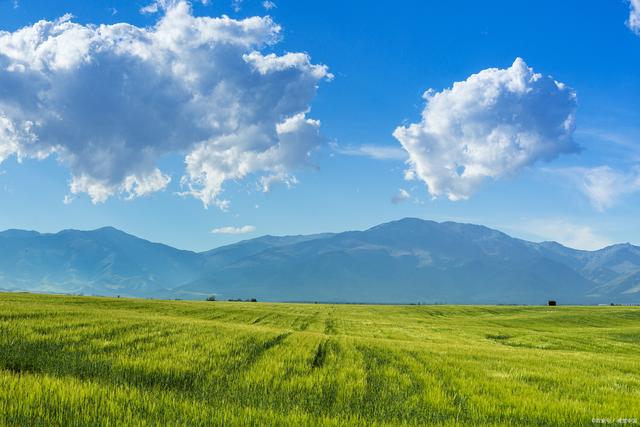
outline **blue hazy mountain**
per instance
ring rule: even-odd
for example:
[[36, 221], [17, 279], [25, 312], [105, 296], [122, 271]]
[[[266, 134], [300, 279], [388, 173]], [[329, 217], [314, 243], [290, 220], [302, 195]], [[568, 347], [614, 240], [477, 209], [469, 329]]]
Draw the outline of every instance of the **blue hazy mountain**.
[[166, 297], [171, 295], [169, 289], [196, 279], [203, 264], [202, 256], [193, 252], [178, 250], [168, 246], [140, 239], [111, 227], [89, 231], [65, 230], [55, 234], [42, 234], [32, 231], [10, 230], [0, 233], [0, 289], [63, 293], [81, 293], [95, 295], [123, 295], [153, 297]]
[[589, 293], [595, 297], [603, 297], [619, 294], [619, 298], [624, 299], [628, 298], [640, 302], [640, 248], [627, 243], [613, 245], [594, 252], [578, 251], [567, 252], [573, 260], [573, 266], [583, 276], [598, 285]]
[[277, 244], [205, 272], [201, 278], [178, 289], [186, 296], [201, 297], [208, 293], [216, 293], [222, 298], [240, 298], [249, 296], [264, 300], [360, 302], [375, 302], [522, 303], [545, 302], [547, 297], [587, 303], [587, 294], [595, 285], [580, 275], [576, 270], [541, 253], [524, 242], [486, 227], [448, 222], [440, 223], [415, 219], [405, 219], [373, 227], [368, 230], [325, 235], [314, 238]]
[[265, 236], [199, 253], [189, 252], [146, 241], [109, 227], [91, 231], [66, 230], [55, 234], [42, 234], [30, 231], [10, 230], [0, 233], [0, 288], [9, 290], [202, 299], [212, 294], [221, 299], [256, 298], [260, 300], [398, 303], [545, 303], [547, 299], [556, 299], [563, 303], [640, 303], [640, 248], [627, 244], [615, 245], [596, 251], [575, 250], [553, 242], [535, 243], [513, 238], [499, 231], [477, 225], [406, 218], [361, 231], [300, 236]]

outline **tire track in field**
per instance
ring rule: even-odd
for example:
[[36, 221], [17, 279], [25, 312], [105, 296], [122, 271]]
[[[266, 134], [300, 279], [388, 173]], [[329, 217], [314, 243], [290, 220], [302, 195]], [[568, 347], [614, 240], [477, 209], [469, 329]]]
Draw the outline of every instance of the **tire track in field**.
[[311, 362], [311, 368], [314, 369], [322, 368], [324, 366], [327, 356], [331, 352], [336, 351], [335, 342], [331, 339], [322, 339], [318, 344], [314, 353], [314, 356]]
[[231, 374], [236, 373], [242, 370], [246, 371], [258, 361], [265, 352], [281, 344], [292, 332], [284, 332], [262, 342], [256, 342], [256, 340], [249, 340], [236, 348], [231, 352], [232, 356], [238, 358], [238, 362], [231, 365], [228, 373]]
[[297, 331], [304, 331], [308, 330], [309, 326], [317, 320], [320, 314], [320, 311], [315, 311], [312, 315], [306, 316], [302, 318], [294, 325], [294, 329]]
[[327, 313], [327, 317], [325, 319], [325, 324], [324, 333], [327, 335], [336, 335], [337, 333], [336, 324], [334, 314], [334, 310], [332, 309]]
[[265, 315], [261, 315], [253, 319], [250, 323], [252, 325], [254, 325], [260, 323], [265, 319], [269, 317], [270, 317], [271, 314], [263, 314]]

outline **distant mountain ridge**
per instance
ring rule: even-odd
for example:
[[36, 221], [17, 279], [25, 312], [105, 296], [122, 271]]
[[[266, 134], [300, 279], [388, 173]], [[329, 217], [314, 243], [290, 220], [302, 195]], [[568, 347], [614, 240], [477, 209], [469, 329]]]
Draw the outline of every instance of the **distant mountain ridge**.
[[0, 290], [171, 298], [201, 299], [214, 294], [220, 299], [245, 298], [274, 301], [299, 301], [393, 303], [541, 304], [550, 299], [576, 304], [615, 303], [640, 303], [640, 247], [628, 244], [613, 245], [596, 251], [575, 250], [553, 242], [534, 243], [511, 237], [499, 231], [478, 225], [405, 218], [373, 227], [367, 230], [299, 236], [263, 236], [199, 253], [175, 249], [169, 246], [144, 240], [110, 227], [89, 231], [66, 230], [53, 234], [42, 234], [34, 231], [8, 230], [0, 233]]
[[172, 293], [167, 291], [178, 284], [195, 279], [203, 263], [202, 257], [194, 252], [178, 250], [169, 246], [140, 239], [111, 227], [106, 227], [91, 231], [64, 230], [54, 234], [42, 234], [31, 231], [10, 230], [0, 233], [0, 289], [64, 293], [81, 293], [97, 295], [118, 295], [170, 297]]

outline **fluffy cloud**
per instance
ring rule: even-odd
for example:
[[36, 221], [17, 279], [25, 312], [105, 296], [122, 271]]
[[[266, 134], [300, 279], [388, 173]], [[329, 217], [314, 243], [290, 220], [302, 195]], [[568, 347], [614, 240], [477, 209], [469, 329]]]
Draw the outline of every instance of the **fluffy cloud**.
[[254, 232], [256, 229], [253, 225], [246, 225], [245, 226], [239, 227], [227, 226], [210, 230], [214, 234], [245, 234]]
[[627, 23], [628, 27], [635, 33], [640, 36], [640, 0], [630, 0], [630, 14]]
[[326, 66], [313, 64], [304, 53], [262, 54], [279, 40], [280, 27], [268, 17], [254, 17], [243, 19], [194, 17], [186, 1], [159, 0], [148, 6], [165, 11], [154, 27], [142, 28], [127, 24], [93, 26], [74, 23], [68, 15], [54, 22], [42, 21], [14, 32], [0, 32], [0, 162], [10, 156], [43, 158], [52, 154], [71, 169], [70, 194], [86, 193], [96, 204], [118, 194], [128, 198], [143, 196], [165, 188], [171, 179], [156, 166], [161, 157], [174, 154], [185, 155], [186, 170], [181, 180], [184, 192], [201, 200], [206, 207], [213, 203], [225, 209], [229, 202], [219, 198], [225, 181], [253, 177], [266, 189], [274, 182], [294, 183], [293, 171], [308, 164], [310, 155], [323, 142], [317, 121], [307, 117], [318, 83], [331, 77]]
[[392, 195], [391, 202], [394, 204], [398, 204], [410, 199], [411, 197], [410, 193], [404, 189], [399, 189], [398, 193], [393, 196]]
[[186, 158], [187, 172], [182, 181], [189, 189], [188, 193], [200, 199], [206, 204], [210, 201], [224, 203], [228, 201], [215, 199], [222, 190], [222, 184], [228, 179], [242, 179], [248, 174], [258, 170], [268, 172], [259, 179], [264, 192], [268, 191], [273, 183], [282, 182], [288, 185], [296, 184], [296, 179], [287, 172], [298, 165], [305, 164], [311, 152], [321, 140], [318, 121], [305, 118], [304, 112], [277, 123], [274, 135], [269, 135], [270, 129], [265, 129], [260, 123], [239, 130], [234, 134], [198, 144]]
[[597, 210], [602, 211], [615, 205], [623, 196], [640, 191], [640, 167], [636, 167], [627, 172], [620, 171], [607, 166], [600, 166], [592, 168], [583, 168], [579, 167], [571, 168], [557, 169], [553, 171], [576, 185], [579, 191], [583, 193]]
[[409, 154], [407, 179], [418, 178], [425, 182], [431, 195], [435, 197], [445, 196], [452, 200], [467, 199], [486, 178], [497, 179], [506, 175], [511, 175], [540, 160], [552, 160], [560, 154], [574, 151], [578, 148], [572, 138], [576, 100], [576, 96], [573, 90], [549, 77], [534, 73], [521, 58], [517, 58], [511, 67], [506, 69], [487, 69], [471, 76], [466, 81], [454, 83], [453, 87], [436, 93], [432, 89], [425, 93], [426, 106], [422, 113], [422, 122], [399, 127], [395, 130], [394, 135]]

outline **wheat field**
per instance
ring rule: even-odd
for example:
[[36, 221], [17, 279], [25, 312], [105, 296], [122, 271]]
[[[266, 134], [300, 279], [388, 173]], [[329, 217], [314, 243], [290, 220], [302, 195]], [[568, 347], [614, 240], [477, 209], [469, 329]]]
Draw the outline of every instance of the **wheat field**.
[[222, 425], [360, 426], [365, 425], [592, 425], [598, 423], [634, 422], [640, 415], [640, 307], [396, 306], [161, 301], [0, 293], [0, 424], [33, 426]]

